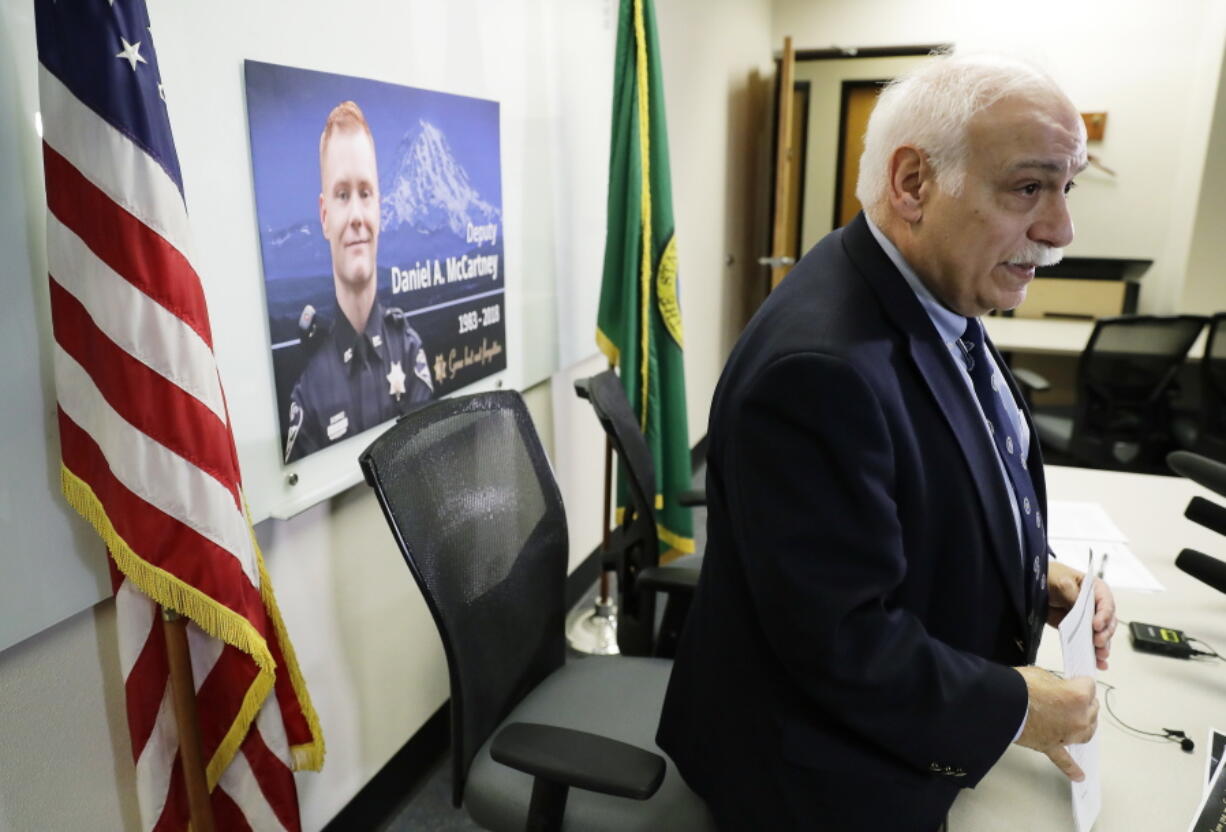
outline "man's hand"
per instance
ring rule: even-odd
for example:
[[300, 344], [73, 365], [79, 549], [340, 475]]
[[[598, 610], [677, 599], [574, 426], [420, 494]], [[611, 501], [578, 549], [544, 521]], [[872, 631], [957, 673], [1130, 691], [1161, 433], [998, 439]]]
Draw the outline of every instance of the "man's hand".
[[1084, 676], [1066, 680], [1035, 666], [1013, 668], [1025, 679], [1028, 692], [1028, 711], [1024, 728], [1016, 743], [1045, 753], [1060, 770], [1073, 781], [1081, 782], [1085, 775], [1066, 750], [1065, 745], [1087, 742], [1095, 732], [1098, 707], [1094, 680]]
[[[1053, 626], [1058, 626], [1075, 602], [1080, 592], [1082, 580], [1086, 577], [1083, 573], [1053, 559], [1048, 566], [1048, 582], [1049, 600], [1048, 623]], [[1095, 610], [1093, 621], [1093, 638], [1098, 670], [1107, 670], [1111, 641], [1117, 626], [1116, 610], [1113, 595], [1108, 585], [1102, 579], [1094, 578], [1093, 595]]]

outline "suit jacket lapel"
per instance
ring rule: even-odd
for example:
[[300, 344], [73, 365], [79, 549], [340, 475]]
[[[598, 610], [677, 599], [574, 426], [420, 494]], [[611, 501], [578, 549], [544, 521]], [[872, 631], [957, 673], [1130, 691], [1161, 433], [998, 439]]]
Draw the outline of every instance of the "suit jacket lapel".
[[1026, 621], [1022, 568], [1009, 494], [992, 440], [979, 422], [977, 405], [970, 390], [954, 364], [948, 349], [913, 292], [873, 237], [861, 213], [842, 231], [844, 248], [877, 296], [885, 313], [908, 338], [912, 359], [928, 386], [954, 435], [977, 488], [977, 496], [985, 515], [995, 557], [1010, 598], [1021, 623]]

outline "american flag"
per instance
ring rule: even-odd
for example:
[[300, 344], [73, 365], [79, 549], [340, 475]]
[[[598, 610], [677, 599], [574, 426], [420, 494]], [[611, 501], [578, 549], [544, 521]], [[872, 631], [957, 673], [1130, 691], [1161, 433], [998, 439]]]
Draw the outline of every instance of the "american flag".
[[208, 312], [193, 261], [182, 183], [144, 0], [35, 0], [47, 213], [47, 242], [63, 492], [106, 542], [115, 592], [122, 667], [143, 825], [149, 829], [186, 829], [188, 817], [158, 604], [186, 615], [207, 779], [219, 829], [297, 829], [301, 826], [292, 769], [321, 767], [324, 743], [247, 516], [231, 425], [214, 358]]

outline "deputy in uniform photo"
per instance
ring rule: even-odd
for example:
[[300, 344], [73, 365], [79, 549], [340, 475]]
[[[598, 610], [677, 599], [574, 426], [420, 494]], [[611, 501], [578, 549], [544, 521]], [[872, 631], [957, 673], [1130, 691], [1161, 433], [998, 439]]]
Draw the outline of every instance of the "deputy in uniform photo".
[[428, 358], [421, 340], [401, 309], [383, 306], [377, 299], [377, 246], [381, 213], [374, 139], [362, 112], [353, 101], [344, 101], [330, 112], [320, 139], [320, 178], [319, 212], [323, 235], [330, 245], [336, 306], [328, 321], [308, 305], [298, 321], [307, 362], [292, 391], [288, 411], [285, 459], [288, 463], [403, 414], [433, 396]]

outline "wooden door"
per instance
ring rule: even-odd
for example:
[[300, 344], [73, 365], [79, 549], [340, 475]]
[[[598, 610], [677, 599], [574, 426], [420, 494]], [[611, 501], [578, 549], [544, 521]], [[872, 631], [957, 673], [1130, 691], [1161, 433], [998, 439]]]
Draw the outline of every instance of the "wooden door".
[[875, 105], [883, 81], [844, 81], [842, 91], [838, 165], [836, 177], [834, 224], [835, 228], [847, 225], [861, 209], [861, 205], [855, 194], [859, 171], [859, 163], [864, 147], [864, 137], [870, 115]]
[[798, 154], [800, 149], [795, 142], [794, 82], [795, 56], [791, 36], [784, 37], [784, 45], [778, 71], [774, 206], [770, 257], [759, 260], [771, 266], [771, 289], [779, 284], [795, 262], [795, 241], [789, 249], [789, 237], [794, 237], [799, 205], [799, 181]]

